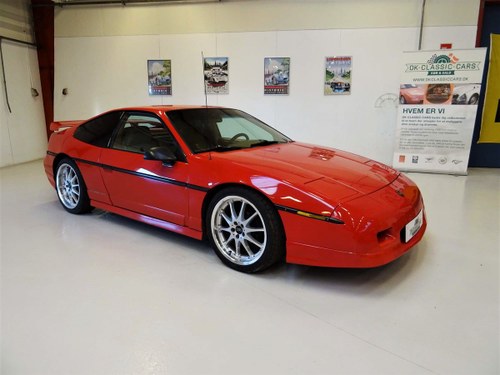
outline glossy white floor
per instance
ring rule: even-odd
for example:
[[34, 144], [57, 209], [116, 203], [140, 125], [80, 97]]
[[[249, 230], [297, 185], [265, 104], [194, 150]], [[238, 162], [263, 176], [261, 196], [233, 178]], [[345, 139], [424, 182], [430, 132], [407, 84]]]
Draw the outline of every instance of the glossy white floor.
[[97, 212], [83, 216], [70, 215], [62, 209], [44, 175], [41, 161], [1, 169], [1, 374], [332, 374], [499, 374], [499, 318], [500, 170], [472, 169], [468, 177], [418, 174], [410, 175], [420, 186], [426, 200], [429, 228], [424, 240], [408, 255], [385, 267], [368, 270], [346, 270], [283, 265], [259, 275], [245, 275], [224, 267], [206, 244], [107, 213]]

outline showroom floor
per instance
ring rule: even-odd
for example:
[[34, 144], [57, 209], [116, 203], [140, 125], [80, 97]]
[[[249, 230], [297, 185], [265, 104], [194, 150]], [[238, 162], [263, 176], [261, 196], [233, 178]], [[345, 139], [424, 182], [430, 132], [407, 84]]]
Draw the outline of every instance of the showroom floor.
[[206, 244], [101, 211], [82, 216], [70, 215], [63, 210], [45, 177], [41, 161], [1, 169], [1, 374], [10, 374], [275, 374], [499, 374], [499, 290], [500, 210], [500, 170], [473, 169], [467, 177], [421, 174], [410, 175], [419, 185], [425, 197], [429, 226], [423, 241], [408, 255], [385, 267], [367, 270], [326, 269], [292, 265], [282, 265], [262, 274], [246, 275], [225, 268]]

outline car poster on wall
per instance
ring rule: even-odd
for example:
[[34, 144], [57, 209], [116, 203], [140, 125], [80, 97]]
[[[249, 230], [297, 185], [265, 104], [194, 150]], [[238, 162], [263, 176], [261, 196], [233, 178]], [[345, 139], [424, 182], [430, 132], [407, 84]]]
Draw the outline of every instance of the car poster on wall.
[[204, 79], [206, 91], [207, 94], [229, 94], [229, 85], [228, 62], [228, 57], [208, 57], [204, 59]]
[[398, 118], [393, 166], [399, 170], [442, 173], [466, 175], [473, 132], [477, 111], [485, 59], [486, 48], [471, 49], [405, 52], [400, 81]]
[[332, 57], [326, 57], [325, 64], [324, 95], [345, 95], [351, 93], [351, 85], [352, 63], [352, 56], [334, 56]]
[[266, 57], [264, 60], [264, 95], [288, 95], [289, 93], [290, 62], [290, 57]]
[[172, 95], [172, 83], [171, 64], [171, 60], [147, 60], [148, 72], [148, 87], [149, 95]]

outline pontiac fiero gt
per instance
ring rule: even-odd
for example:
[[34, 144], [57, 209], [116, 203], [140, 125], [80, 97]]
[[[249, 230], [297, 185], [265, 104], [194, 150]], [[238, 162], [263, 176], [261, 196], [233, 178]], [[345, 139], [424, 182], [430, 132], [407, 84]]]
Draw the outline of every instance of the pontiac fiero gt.
[[427, 225], [422, 196], [416, 185], [401, 173], [376, 161], [335, 149], [296, 142], [257, 119], [241, 111], [227, 108], [183, 106], [127, 107], [110, 111], [86, 121], [55, 122], [51, 126], [52, 133], [44, 163], [45, 171], [64, 209], [77, 215], [97, 208], [199, 239], [207, 238], [218, 256], [228, 266], [242, 272], [255, 272], [266, 268], [281, 260], [299, 264], [333, 267], [371, 267], [383, 265], [400, 257], [421, 240]]

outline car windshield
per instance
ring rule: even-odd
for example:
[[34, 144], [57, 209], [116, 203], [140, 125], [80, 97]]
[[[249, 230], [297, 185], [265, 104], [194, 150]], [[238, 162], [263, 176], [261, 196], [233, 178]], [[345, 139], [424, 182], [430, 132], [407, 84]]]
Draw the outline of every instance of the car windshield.
[[195, 109], [186, 109], [170, 111], [166, 113], [167, 117], [193, 153], [198, 153], [210, 151], [216, 151], [221, 152], [268, 145], [278, 143], [288, 143], [292, 140], [285, 136], [261, 121], [239, 110], [223, 108], [197, 108]]
[[403, 84], [402, 83], [401, 88], [405, 89], [414, 88], [418, 87], [414, 84]]

